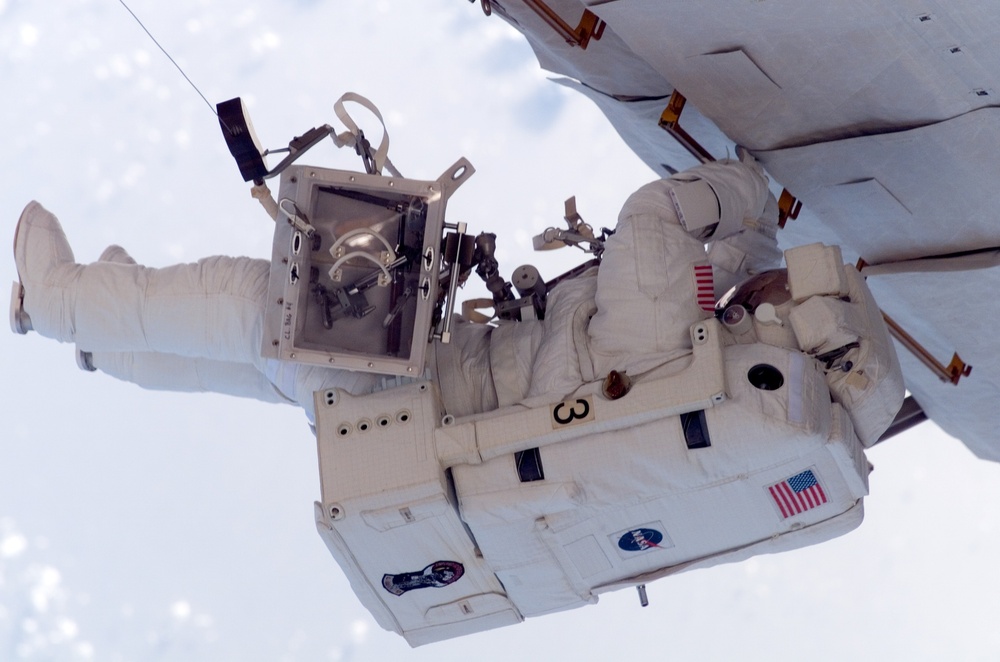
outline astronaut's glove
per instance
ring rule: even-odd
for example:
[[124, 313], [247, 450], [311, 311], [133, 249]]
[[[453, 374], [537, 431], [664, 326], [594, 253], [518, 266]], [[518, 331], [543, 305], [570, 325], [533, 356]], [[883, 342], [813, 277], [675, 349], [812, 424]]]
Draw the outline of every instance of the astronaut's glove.
[[763, 211], [759, 217], [755, 218], [744, 218], [742, 232], [750, 231], [765, 235], [773, 238], [776, 234], [778, 228], [779, 216], [778, 202], [772, 192], [768, 191]]

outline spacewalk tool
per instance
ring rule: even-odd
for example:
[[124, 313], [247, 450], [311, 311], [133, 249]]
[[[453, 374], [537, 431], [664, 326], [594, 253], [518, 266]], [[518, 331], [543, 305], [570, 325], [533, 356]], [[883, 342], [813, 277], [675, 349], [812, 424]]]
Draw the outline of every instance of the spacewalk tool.
[[[504, 281], [494, 258], [495, 234], [469, 235], [465, 223], [445, 221], [446, 202], [476, 170], [462, 157], [434, 181], [403, 178], [388, 157], [388, 134], [378, 109], [363, 97], [348, 92], [335, 105], [335, 112], [348, 129], [339, 134], [327, 124], [294, 138], [284, 150], [263, 150], [240, 98], [218, 104], [221, 129], [245, 181], [254, 181], [252, 192], [276, 222], [262, 350], [263, 357], [351, 370], [416, 377], [423, 375], [428, 342], [450, 342], [457, 289], [473, 269], [488, 284], [499, 319], [543, 318], [546, 285], [529, 266], [517, 273], [529, 285]], [[364, 173], [294, 163], [328, 135], [338, 147], [353, 147], [364, 163]], [[382, 141], [374, 148], [345, 108], [345, 102], [354, 102], [369, 110], [382, 124]], [[278, 152], [288, 154], [273, 170], [266, 167], [265, 155]], [[280, 175], [276, 201], [263, 181]]]
[[[645, 606], [647, 583], [676, 573], [810, 545], [844, 534], [861, 524], [870, 468], [864, 452], [890, 424], [904, 397], [900, 367], [877, 306], [861, 275], [843, 262], [838, 248], [815, 244], [786, 251], [787, 269], [761, 274], [734, 291], [711, 316], [690, 326], [691, 354], [683, 365], [671, 363], [630, 378], [628, 387], [609, 395], [602, 375], [586, 374], [573, 392], [535, 396], [482, 413], [460, 416], [450, 412], [423, 367], [428, 342], [447, 342], [456, 286], [475, 268], [493, 296], [498, 317], [526, 324], [545, 315], [545, 302], [564, 281], [583, 285], [599, 263], [602, 240], [567, 205], [567, 230], [547, 229], [535, 242], [540, 250], [576, 244], [594, 259], [559, 282], [541, 283], [536, 271], [520, 269], [512, 285], [498, 274], [492, 235], [469, 236], [464, 225], [445, 222], [445, 203], [473, 170], [463, 159], [436, 180], [412, 180], [380, 174], [387, 161], [384, 143], [374, 150], [355, 125], [337, 140], [361, 153], [367, 172], [350, 172], [291, 164], [328, 126], [293, 141], [283, 165], [268, 171], [243, 119], [220, 112], [223, 130], [242, 136], [233, 152], [276, 223], [263, 354], [273, 358], [414, 377], [403, 385], [356, 397], [336, 388], [314, 393], [321, 496], [314, 509], [317, 530], [363, 604], [383, 628], [400, 634], [414, 647], [596, 602], [603, 592], [635, 586]], [[584, 313], [558, 328], [555, 345], [579, 353], [588, 318]], [[278, 200], [261, 190], [264, 179], [281, 174]]]

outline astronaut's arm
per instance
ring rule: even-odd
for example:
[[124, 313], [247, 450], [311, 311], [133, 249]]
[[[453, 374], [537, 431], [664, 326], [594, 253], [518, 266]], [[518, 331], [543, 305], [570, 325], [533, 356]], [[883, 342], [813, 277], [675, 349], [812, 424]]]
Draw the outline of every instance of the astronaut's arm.
[[750, 277], [768, 270], [777, 268], [781, 265], [782, 253], [777, 244], [778, 216], [777, 201], [769, 192], [763, 214], [755, 219], [745, 218], [741, 229], [735, 233], [711, 242], [708, 251], [708, 258], [713, 268], [716, 301], [728, 291]]
[[[741, 231], [747, 219], [758, 219], [764, 215], [769, 196], [767, 177], [758, 163], [747, 154], [746, 161], [721, 161], [703, 164], [677, 174], [666, 181], [671, 188], [671, 199], [682, 225], [694, 236], [706, 240], [718, 241]], [[714, 195], [714, 201], [707, 194], [709, 189]]]
[[782, 258], [776, 240], [778, 213], [776, 201], [767, 188], [767, 177], [752, 157], [747, 157], [747, 162], [727, 161], [700, 165], [669, 178], [647, 184], [631, 195], [623, 208], [622, 216], [649, 214], [661, 218], [673, 218], [689, 235], [703, 242], [710, 242], [709, 261], [713, 266], [716, 299], [751, 275], [779, 266]]

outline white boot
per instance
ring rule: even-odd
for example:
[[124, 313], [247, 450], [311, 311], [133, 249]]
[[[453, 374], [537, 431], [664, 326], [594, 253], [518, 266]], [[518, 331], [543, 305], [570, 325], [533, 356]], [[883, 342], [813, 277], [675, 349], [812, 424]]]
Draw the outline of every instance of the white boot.
[[72, 340], [73, 324], [71, 317], [75, 295], [74, 285], [81, 268], [75, 261], [72, 250], [56, 217], [33, 200], [24, 208], [15, 230], [14, 255], [19, 282], [14, 284], [10, 312], [11, 327], [14, 332], [23, 334], [30, 330], [34, 330], [45, 336], [62, 341]]
[[150, 268], [134, 264], [127, 258], [84, 265], [77, 264], [56, 218], [35, 202], [24, 211], [15, 240], [15, 259], [20, 279], [12, 304], [12, 326], [21, 332], [32, 328], [41, 335], [65, 342], [72, 342], [91, 352], [152, 352], [256, 365], [263, 364], [260, 353], [270, 262], [263, 260], [219, 256], [204, 258], [196, 263]]

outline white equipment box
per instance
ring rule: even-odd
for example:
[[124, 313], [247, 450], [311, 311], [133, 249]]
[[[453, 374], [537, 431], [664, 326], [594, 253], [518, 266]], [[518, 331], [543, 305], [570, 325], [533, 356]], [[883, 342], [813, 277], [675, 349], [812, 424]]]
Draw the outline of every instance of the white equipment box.
[[267, 358], [377, 373], [421, 376], [438, 294], [441, 243], [447, 199], [475, 170], [467, 160], [461, 159], [435, 182], [389, 177], [308, 166], [289, 166], [281, 175], [278, 202], [279, 211], [274, 237], [262, 353]]
[[[841, 535], [861, 524], [870, 468], [863, 451], [889, 426], [904, 396], [899, 364], [871, 294], [855, 269], [839, 265], [839, 253], [830, 247], [808, 246], [790, 250], [788, 280], [810, 295], [805, 300], [780, 302], [747, 329], [727, 318], [705, 320], [691, 326], [691, 360], [685, 367], [658, 369], [636, 377], [629, 392], [617, 398], [606, 395], [600, 381], [583, 382], [571, 395], [540, 396], [498, 409], [456, 418], [447, 412], [433, 383], [421, 381], [367, 395], [353, 396], [335, 388], [314, 394], [322, 497], [315, 507], [318, 530], [361, 600], [382, 626], [419, 645], [595, 602], [600, 593], [647, 582], [679, 572], [810, 545]], [[813, 265], [821, 261], [834, 265], [819, 279]]]
[[[526, 409], [522, 404], [459, 419], [444, 415], [431, 382], [420, 382], [362, 397], [334, 390], [315, 393], [322, 499], [316, 506], [317, 529], [361, 600], [383, 628], [402, 634], [414, 646], [519, 622], [528, 617], [595, 603], [598, 593], [647, 582], [680, 571], [808, 545], [842, 534], [860, 524], [869, 468], [846, 411], [833, 402], [818, 364], [799, 352], [760, 344], [723, 346], [721, 324], [712, 320], [693, 326], [694, 353], [691, 365], [679, 374], [639, 381], [620, 401], [603, 397], [599, 383], [584, 384], [571, 400]], [[761, 382], [755, 375], [766, 370], [770, 378]]]

